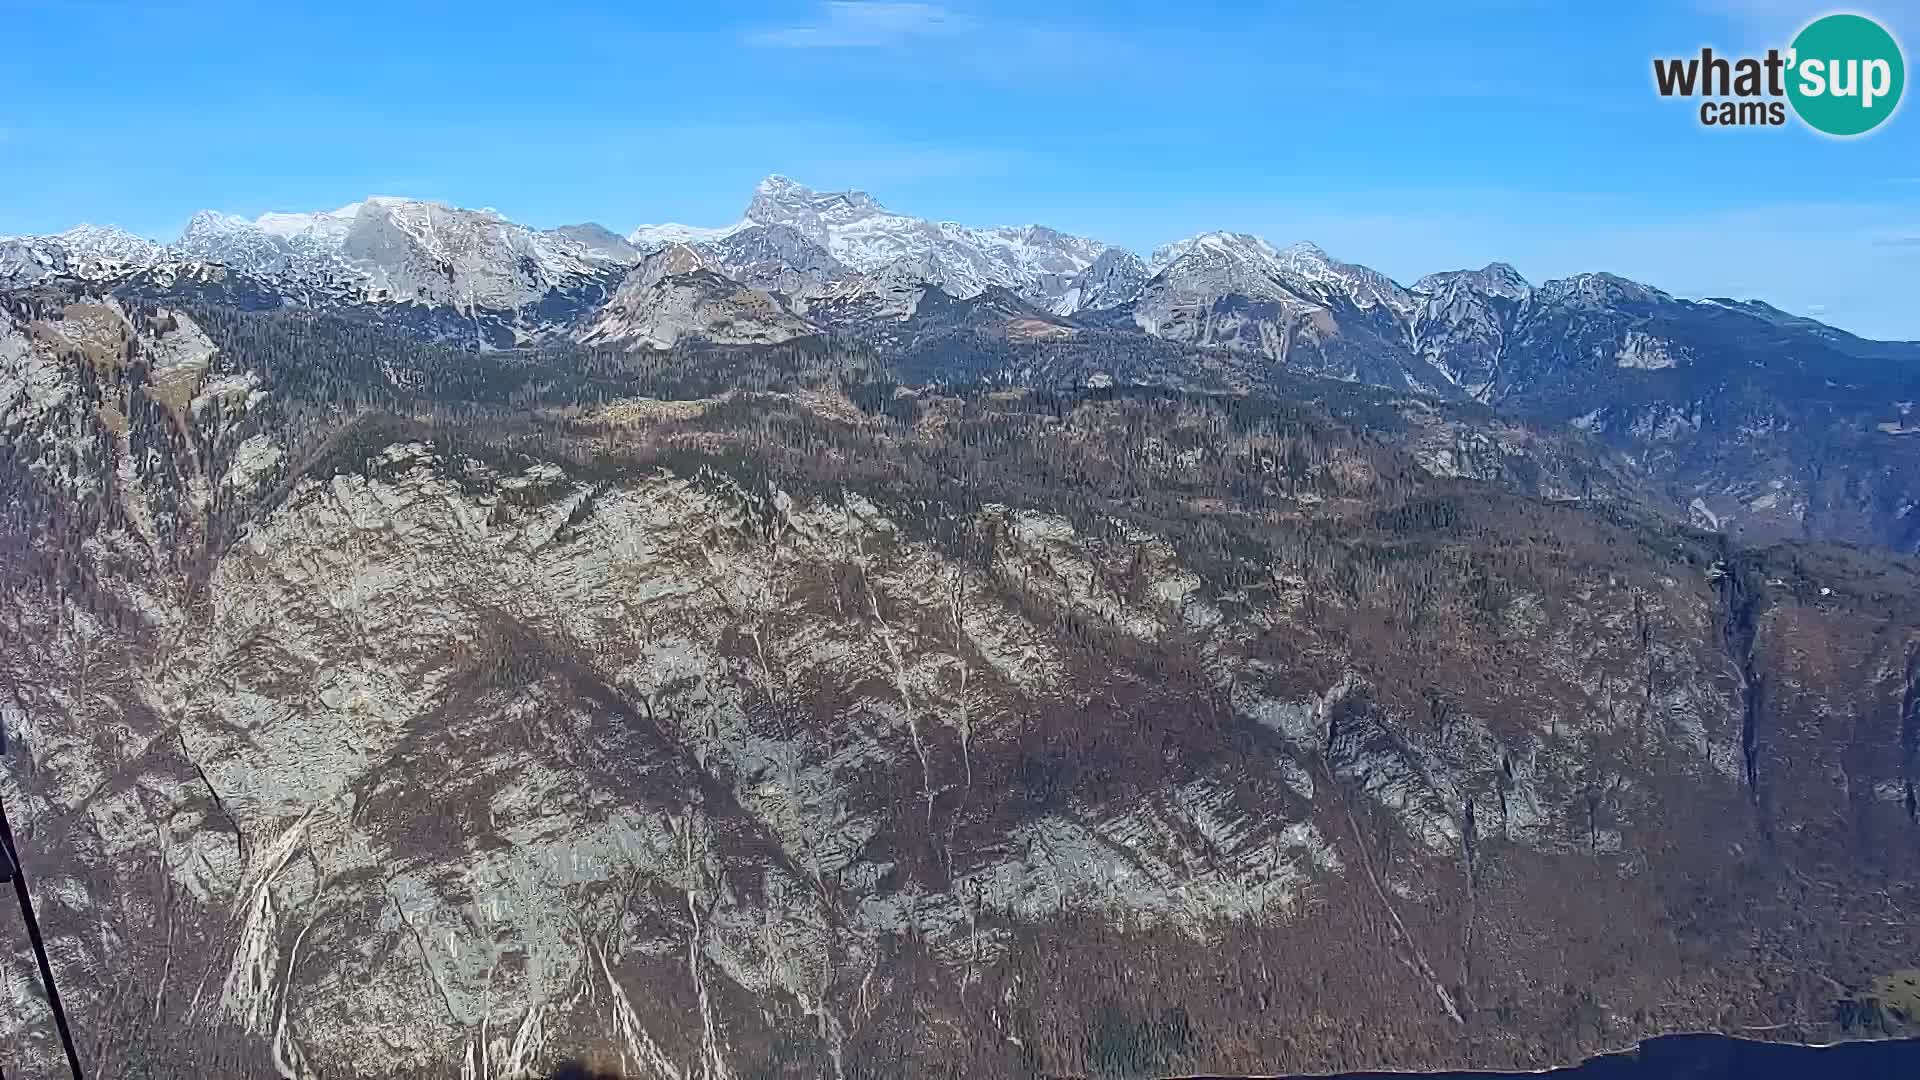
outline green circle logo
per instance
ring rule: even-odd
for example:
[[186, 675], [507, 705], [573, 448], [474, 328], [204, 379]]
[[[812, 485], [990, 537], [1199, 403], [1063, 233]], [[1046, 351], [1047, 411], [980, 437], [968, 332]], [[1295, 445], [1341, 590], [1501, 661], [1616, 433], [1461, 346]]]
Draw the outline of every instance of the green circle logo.
[[1809, 23], [1793, 40], [1789, 57], [1788, 98], [1799, 117], [1814, 129], [1832, 136], [1849, 137], [1863, 134], [1882, 124], [1896, 110], [1904, 85], [1904, 60], [1898, 44], [1890, 33], [1874, 20], [1855, 14], [1831, 14]]

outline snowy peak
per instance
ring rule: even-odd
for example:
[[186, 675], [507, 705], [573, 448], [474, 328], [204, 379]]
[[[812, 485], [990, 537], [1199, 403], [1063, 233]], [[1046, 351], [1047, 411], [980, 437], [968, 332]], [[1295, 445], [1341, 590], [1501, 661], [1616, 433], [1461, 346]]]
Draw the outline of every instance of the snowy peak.
[[1381, 307], [1402, 316], [1412, 311], [1416, 301], [1411, 293], [1387, 276], [1367, 267], [1334, 259], [1316, 245], [1303, 242], [1289, 246], [1280, 253], [1280, 262], [1284, 273], [1346, 298], [1362, 310]]
[[1309, 241], [1298, 241], [1278, 251], [1277, 260], [1282, 272], [1309, 278], [1322, 277], [1338, 267], [1346, 267], [1350, 265], [1336, 261], [1323, 249]]
[[[918, 218], [889, 211], [868, 193], [856, 190], [820, 192], [782, 175], [765, 177], [755, 189], [744, 216], [748, 225], [783, 226], [823, 249], [842, 265], [861, 272], [872, 272], [905, 259], [927, 268], [928, 280], [955, 297], [972, 297], [993, 286], [1004, 287], [1030, 301], [1052, 305], [1107, 246], [1102, 243], [1037, 225], [981, 227]], [[741, 230], [739, 225], [696, 240], [710, 243]]]
[[1567, 278], [1548, 281], [1537, 292], [1542, 300], [1571, 307], [1594, 309], [1628, 306], [1643, 306], [1671, 301], [1672, 297], [1662, 291], [1611, 273], [1597, 272], [1576, 274]]
[[[1142, 292], [1152, 294], [1152, 306], [1208, 304], [1231, 295], [1292, 305], [1305, 304], [1317, 306], [1320, 302], [1288, 268], [1289, 257], [1261, 237], [1245, 233], [1218, 231], [1199, 234], [1154, 250], [1150, 266], [1154, 276]], [[1156, 318], [1150, 325], [1161, 325]]]
[[191, 241], [217, 238], [245, 231], [257, 230], [257, 226], [243, 217], [212, 210], [200, 210], [192, 216], [176, 246], [183, 246]]
[[416, 300], [465, 308], [514, 309], [535, 301], [548, 291], [595, 274], [607, 266], [585, 246], [562, 235], [539, 233], [488, 210], [465, 210], [433, 202], [405, 200], [367, 201], [361, 207], [338, 247], [341, 258], [367, 274], [373, 286], [400, 300]]
[[1183, 259], [1195, 259], [1197, 265], [1235, 265], [1258, 273], [1277, 274], [1281, 267], [1281, 255], [1268, 241], [1252, 234], [1213, 230], [1156, 248], [1149, 261], [1150, 268], [1157, 273], [1162, 272]]
[[165, 250], [162, 245], [117, 226], [82, 224], [58, 234], [54, 238], [63, 245], [70, 259], [87, 262], [116, 263], [127, 266], [145, 266], [161, 260]]
[[1361, 309], [1382, 308], [1402, 316], [1414, 307], [1413, 295], [1386, 276], [1365, 266], [1339, 261], [1313, 243], [1299, 242], [1279, 250], [1262, 237], [1245, 233], [1217, 231], [1197, 235], [1155, 250], [1152, 267], [1201, 287], [1209, 282], [1254, 296], [1293, 296], [1322, 301], [1344, 300]]
[[257, 223], [238, 216], [204, 209], [194, 215], [172, 249], [175, 254], [206, 262], [222, 264], [259, 277], [291, 277], [312, 280], [325, 276], [331, 261], [331, 251], [310, 243], [300, 243], [297, 232], [290, 235], [263, 230]]
[[343, 237], [363, 207], [369, 204], [390, 204], [412, 201], [389, 197], [373, 197], [359, 202], [351, 203], [334, 210], [304, 213], [267, 212], [261, 215], [251, 223], [259, 231], [290, 241], [308, 239], [337, 241]]
[[510, 221], [494, 209], [463, 209], [435, 201], [389, 196], [371, 196], [333, 210], [295, 213], [269, 212], [252, 220], [212, 210], [196, 213], [174, 248], [175, 253], [303, 287], [343, 284], [373, 300], [495, 310], [517, 310], [549, 293], [633, 265], [639, 257], [633, 246], [600, 226], [580, 225], [542, 232]]
[[773, 199], [777, 199], [791, 195], [802, 197], [809, 197], [813, 194], [811, 189], [784, 175], [775, 173], [768, 175], [756, 184], [754, 192], [756, 200], [763, 197]]
[[855, 190], [821, 193], [783, 176], [774, 175], [764, 179], [758, 184], [744, 216], [748, 221], [764, 224], [780, 224], [794, 227], [817, 243], [827, 246], [833, 229], [847, 227], [876, 216], [894, 217], [866, 192]]
[[[835, 242], [837, 232], [842, 236], [863, 226], [877, 234], [895, 234], [927, 223], [889, 213], [864, 191], [849, 191], [821, 193], [784, 177], [770, 176], [758, 184], [744, 215], [746, 221], [757, 224], [786, 226], [841, 257]], [[875, 269], [879, 266], [854, 263], [860, 269]], [[857, 257], [863, 252], [855, 245], [854, 253]]]
[[1425, 275], [1413, 284], [1413, 292], [1425, 294], [1436, 294], [1455, 287], [1465, 287], [1487, 295], [1516, 300], [1525, 298], [1531, 291], [1531, 284], [1511, 265], [1503, 262], [1493, 262], [1478, 270], [1447, 271]]
[[627, 236], [628, 243], [642, 254], [672, 243], [692, 244], [707, 243], [722, 239], [751, 225], [750, 221], [742, 220], [729, 225], [710, 228], [677, 223], [643, 224], [636, 227]]
[[1136, 300], [1151, 276], [1146, 263], [1133, 253], [1120, 248], [1107, 248], [1074, 280], [1067, 291], [1050, 307], [1054, 314], [1070, 315], [1083, 311], [1098, 311], [1119, 307]]
[[560, 242], [575, 244], [587, 258], [610, 264], [633, 264], [639, 262], [643, 253], [626, 239], [601, 225], [592, 222], [563, 226], [550, 230], [546, 233]]
[[0, 287], [21, 287], [60, 277], [101, 280], [119, 277], [155, 264], [166, 256], [163, 246], [118, 227], [83, 224], [57, 234], [0, 238]]

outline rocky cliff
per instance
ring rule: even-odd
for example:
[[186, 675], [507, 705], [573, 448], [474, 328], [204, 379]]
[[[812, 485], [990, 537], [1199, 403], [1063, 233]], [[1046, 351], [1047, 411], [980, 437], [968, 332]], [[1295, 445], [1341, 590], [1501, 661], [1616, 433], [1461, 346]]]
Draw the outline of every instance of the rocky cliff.
[[[269, 1074], [522, 1076], [585, 1052], [644, 1077], [1132, 1074], [1550, 1062], [1650, 1031], [1706, 1027], [1825, 1034], [1836, 998], [1912, 955], [1914, 745], [1920, 573], [1910, 561], [1812, 545], [1749, 550], [1638, 508], [1460, 466], [1445, 425], [1384, 433], [1322, 404], [1156, 392], [918, 391], [818, 343], [623, 360], [570, 354], [475, 360], [333, 323], [40, 292], [11, 297], [0, 330], [0, 488], [7, 493], [0, 609], [0, 715], [16, 745], [0, 776], [58, 969], [95, 1075]], [[16, 1076], [54, 1069], [58, 1054], [21, 940], [8, 920], [0, 1019]]]

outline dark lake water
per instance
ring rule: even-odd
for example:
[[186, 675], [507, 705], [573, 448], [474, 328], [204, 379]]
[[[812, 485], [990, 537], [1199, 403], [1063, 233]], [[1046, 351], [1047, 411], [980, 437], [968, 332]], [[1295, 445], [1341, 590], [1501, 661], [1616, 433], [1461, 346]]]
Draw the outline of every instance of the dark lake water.
[[1856, 1080], [1920, 1080], [1920, 1039], [1849, 1042], [1823, 1047], [1761, 1042], [1705, 1034], [1665, 1036], [1645, 1042], [1635, 1049], [1591, 1059], [1582, 1064], [1540, 1073], [1483, 1072], [1401, 1073], [1339, 1073], [1340, 1080], [1485, 1080], [1521, 1076], [1546, 1076], [1576, 1080]]

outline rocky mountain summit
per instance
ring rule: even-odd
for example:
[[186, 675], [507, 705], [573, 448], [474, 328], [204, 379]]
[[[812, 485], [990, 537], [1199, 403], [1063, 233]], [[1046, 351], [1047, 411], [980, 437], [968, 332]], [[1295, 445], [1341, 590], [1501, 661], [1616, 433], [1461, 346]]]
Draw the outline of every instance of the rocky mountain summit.
[[165, 256], [161, 245], [118, 228], [82, 224], [61, 233], [44, 236], [0, 237], [0, 286], [23, 286], [61, 279], [108, 280], [150, 266]]
[[816, 246], [841, 264], [856, 271], [873, 272], [898, 264], [916, 267], [927, 282], [954, 296], [970, 297], [997, 285], [1035, 304], [1050, 305], [1106, 248], [1105, 244], [1038, 226], [973, 227], [951, 222], [936, 222], [890, 212], [864, 191], [819, 192], [777, 174], [760, 181], [740, 223], [712, 230], [677, 225], [643, 226], [629, 238], [639, 246], [675, 242], [720, 244], [739, 232], [759, 226], [780, 227]]
[[[1703, 527], [1769, 536], [1833, 537], [1920, 551], [1920, 447], [1906, 418], [1920, 391], [1920, 344], [1869, 342], [1755, 302], [1685, 300], [1609, 274], [1584, 274], [1535, 285], [1506, 264], [1427, 275], [1408, 287], [1304, 243], [1282, 249], [1251, 235], [1217, 231], [1167, 245], [1147, 260], [1107, 247], [1059, 287], [1035, 291], [1032, 278], [1002, 278], [1002, 283], [1062, 323], [1009, 314], [961, 321], [970, 334], [950, 352], [977, 351], [979, 331], [1003, 340], [1010, 325], [1059, 341], [1098, 333], [1141, 334], [1186, 346], [1250, 353], [1286, 370], [1485, 403], [1508, 413], [1591, 432], [1634, 461]], [[897, 221], [861, 192], [820, 195], [776, 178], [761, 186], [746, 220], [782, 220], [792, 254], [779, 261], [717, 257], [719, 267], [838, 314], [818, 321], [825, 328], [910, 320], [927, 283], [962, 301], [986, 295], [979, 278], [958, 274], [928, 245], [876, 272], [869, 268], [902, 248], [871, 244], [846, 261], [828, 251]], [[1206, 385], [1206, 363], [1196, 359], [1170, 379]], [[828, 282], [840, 267], [881, 277], [851, 286]], [[1099, 362], [1067, 366], [1083, 378], [1111, 378]], [[889, 331], [885, 340], [925, 344], [927, 336]], [[834, 298], [835, 289], [863, 297], [859, 303]]]
[[[924, 285], [902, 327], [949, 327], [977, 377], [929, 384], [910, 365], [958, 365], [915, 337], [890, 348], [845, 337], [469, 351], [340, 311], [163, 301], [71, 280], [0, 297], [0, 716], [15, 746], [0, 779], [93, 1076], [528, 1076], [582, 1054], [644, 1077], [1182, 1075], [1472, 1064], [1537, 1068], [1658, 1030], [1743, 1029], [1817, 1041], [1835, 1036], [1836, 1000], [1912, 962], [1920, 679], [1920, 565], [1889, 553], [1814, 543], [1752, 544], [1691, 526], [1593, 429], [1505, 418], [1480, 402], [1277, 372], [1254, 352], [1194, 348], [1063, 319], [1002, 288], [964, 299]], [[735, 326], [744, 302], [698, 247], [672, 247], [627, 274], [611, 308]], [[1690, 353], [1672, 368], [1621, 367], [1567, 324], [1569, 370], [1666, 379], [1711, 355], [1659, 321], [1671, 301], [1601, 279], [1532, 290], [1555, 315], [1615, 304]], [[0, 1039], [11, 1075], [51, 1074], [60, 1052], [12, 925], [0, 950]], [[1073, 338], [1016, 340], [986, 312], [1067, 327]], [[1496, 311], [1497, 271], [1455, 291]], [[1064, 386], [1097, 362], [1108, 383]]]
[[685, 244], [670, 244], [647, 255], [622, 281], [608, 301], [577, 335], [582, 343], [632, 345], [666, 350], [682, 339], [696, 337], [717, 344], [770, 344], [817, 332], [820, 328], [796, 315], [771, 294], [717, 273], [707, 255]]
[[136, 287], [245, 278], [242, 290], [258, 303], [362, 307], [407, 323], [433, 335], [467, 341], [479, 347], [510, 346], [559, 329], [587, 305], [604, 301], [610, 288], [639, 257], [622, 239], [594, 225], [539, 231], [519, 225], [490, 210], [464, 210], [422, 200], [372, 197], [331, 211], [312, 213], [270, 213], [251, 220], [210, 210], [195, 214], [175, 244], [164, 246], [118, 230], [85, 226], [52, 236], [0, 240], [0, 286], [20, 286], [65, 278], [122, 282]]
[[471, 310], [513, 310], [534, 302], [552, 290], [636, 262], [638, 253], [620, 238], [596, 226], [572, 226], [540, 232], [511, 222], [492, 210], [462, 210], [427, 201], [387, 197], [372, 197], [336, 210], [310, 214], [269, 213], [253, 221], [213, 212], [197, 213], [171, 251], [265, 278], [322, 279], [341, 276], [356, 281], [367, 299]]

